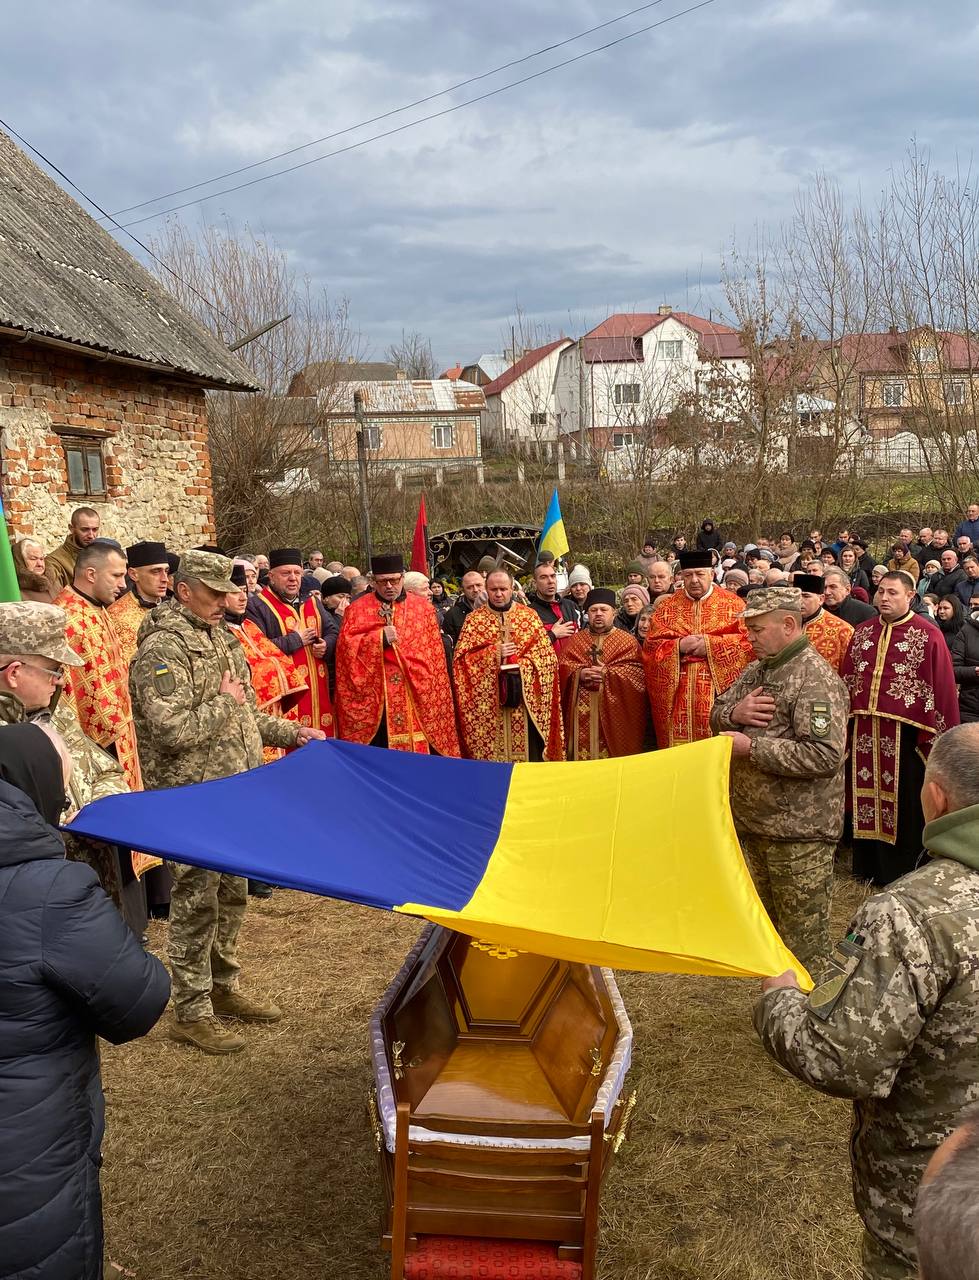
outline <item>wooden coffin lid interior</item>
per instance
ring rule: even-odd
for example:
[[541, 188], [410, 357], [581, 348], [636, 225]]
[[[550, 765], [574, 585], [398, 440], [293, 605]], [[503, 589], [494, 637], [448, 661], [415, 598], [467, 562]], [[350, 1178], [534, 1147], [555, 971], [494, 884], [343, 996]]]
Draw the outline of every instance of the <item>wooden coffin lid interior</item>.
[[618, 1033], [614, 1011], [599, 969], [499, 947], [459, 934], [438, 930], [421, 954], [410, 980], [383, 1020], [389, 1056], [394, 1043], [403, 1045], [392, 1071], [396, 1099], [409, 1102], [412, 1124], [444, 1132], [557, 1137], [585, 1134], [604, 1066], [609, 1062]]

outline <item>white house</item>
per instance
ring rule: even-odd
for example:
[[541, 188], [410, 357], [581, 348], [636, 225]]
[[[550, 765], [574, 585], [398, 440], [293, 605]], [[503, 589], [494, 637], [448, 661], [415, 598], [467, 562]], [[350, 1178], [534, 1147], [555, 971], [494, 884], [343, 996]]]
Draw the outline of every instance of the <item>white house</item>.
[[526, 353], [502, 374], [482, 388], [486, 398], [486, 413], [484, 421], [484, 436], [501, 445], [525, 445], [549, 450], [568, 427], [563, 424], [556, 393], [558, 374], [563, 353], [576, 347], [572, 339], [562, 338]]
[[709, 319], [661, 306], [656, 313], [615, 313], [585, 335], [574, 351], [563, 353], [564, 366], [558, 379], [557, 411], [567, 433], [579, 429], [583, 415], [593, 450], [629, 449], [640, 426], [650, 426], [665, 419], [684, 397], [702, 394], [713, 379], [748, 379], [748, 364], [736, 330]]

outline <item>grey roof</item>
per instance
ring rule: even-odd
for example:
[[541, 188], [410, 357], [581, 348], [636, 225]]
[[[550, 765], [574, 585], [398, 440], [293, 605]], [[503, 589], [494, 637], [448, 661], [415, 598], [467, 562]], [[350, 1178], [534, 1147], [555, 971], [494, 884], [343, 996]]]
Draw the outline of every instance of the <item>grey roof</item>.
[[313, 362], [293, 376], [288, 391], [288, 395], [307, 395], [331, 387], [337, 382], [352, 380], [368, 382], [393, 381], [398, 378], [397, 366], [387, 362], [358, 362], [349, 360]]
[[0, 326], [45, 337], [163, 369], [206, 386], [243, 390], [257, 390], [256, 375], [227, 350], [223, 343], [197, 322], [117, 241], [0, 130]]
[[499, 377], [510, 365], [511, 361], [501, 354], [482, 354], [476, 364], [492, 382]]
[[362, 392], [365, 411], [374, 414], [389, 413], [395, 415], [414, 413], [478, 413], [485, 407], [486, 401], [482, 389], [465, 381], [435, 380], [405, 380], [369, 382], [345, 381], [336, 384], [336, 403], [330, 406], [330, 416], [351, 416], [354, 410], [354, 392]]

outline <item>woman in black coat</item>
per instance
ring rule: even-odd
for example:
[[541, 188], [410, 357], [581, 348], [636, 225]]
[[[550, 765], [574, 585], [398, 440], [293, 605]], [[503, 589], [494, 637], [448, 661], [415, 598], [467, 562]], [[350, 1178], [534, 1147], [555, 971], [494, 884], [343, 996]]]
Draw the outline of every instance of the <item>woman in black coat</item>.
[[87, 865], [65, 860], [64, 845], [56, 827], [66, 797], [61, 758], [44, 731], [32, 723], [0, 727], [0, 1276], [5, 1280], [96, 1280], [102, 1276], [102, 1218], [99, 1174], [105, 1114], [96, 1037], [121, 1043], [147, 1033], [162, 1013], [169, 997], [170, 981], [161, 961], [144, 952]]
[[979, 722], [979, 615], [970, 614], [951, 642], [950, 651], [956, 681], [959, 687], [960, 714], [963, 722]]
[[942, 632], [950, 652], [955, 637], [961, 630], [965, 621], [965, 611], [961, 601], [953, 594], [940, 599], [935, 611], [935, 621]]

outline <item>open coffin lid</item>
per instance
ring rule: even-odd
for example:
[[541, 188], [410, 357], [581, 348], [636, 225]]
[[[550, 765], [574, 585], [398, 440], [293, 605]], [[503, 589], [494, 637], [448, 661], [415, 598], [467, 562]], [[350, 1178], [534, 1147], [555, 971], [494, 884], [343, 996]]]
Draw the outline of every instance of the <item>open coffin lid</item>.
[[375, 1010], [371, 1022], [372, 1056], [379, 1118], [387, 1151], [394, 1152], [397, 1103], [410, 1103], [410, 1141], [531, 1150], [588, 1150], [590, 1113], [600, 1109], [609, 1127], [631, 1059], [632, 1029], [611, 971], [522, 952], [435, 926], [427, 926]]

